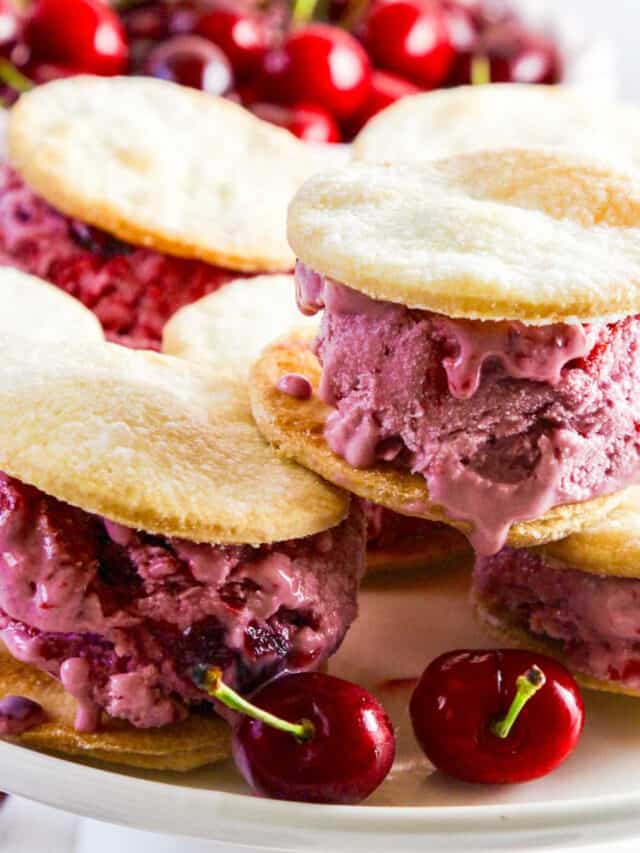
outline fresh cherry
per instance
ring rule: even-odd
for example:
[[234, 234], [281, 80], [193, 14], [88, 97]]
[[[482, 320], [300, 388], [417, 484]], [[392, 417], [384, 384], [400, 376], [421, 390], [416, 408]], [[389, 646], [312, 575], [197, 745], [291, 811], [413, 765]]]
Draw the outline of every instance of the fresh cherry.
[[366, 21], [364, 38], [375, 65], [402, 75], [427, 88], [434, 88], [443, 82], [451, 69], [455, 56], [445, 9], [433, 0], [378, 0], [373, 6]]
[[554, 84], [560, 82], [562, 75], [562, 66], [558, 50], [554, 42], [546, 36], [526, 30], [516, 23], [505, 23], [490, 28], [478, 39], [471, 55], [460, 58], [458, 83], [471, 83], [473, 57], [486, 57], [489, 63], [490, 79], [493, 83], [507, 82], [537, 84]]
[[397, 75], [384, 71], [374, 70], [372, 74], [372, 85], [370, 94], [364, 106], [348, 125], [349, 135], [353, 136], [376, 114], [401, 98], [419, 93], [421, 89], [411, 82]]
[[232, 748], [235, 762], [246, 781], [258, 794], [274, 798], [307, 802], [351, 804], [362, 801], [380, 785], [390, 770], [395, 754], [395, 738], [392, 725], [380, 703], [364, 689], [352, 683], [321, 673], [301, 673], [282, 676], [261, 689], [254, 697], [260, 707], [248, 702], [224, 684], [219, 670], [199, 666], [193, 673], [194, 681], [214, 698], [240, 714], [233, 727]]
[[308, 24], [293, 30], [280, 47], [266, 53], [262, 68], [262, 76], [266, 99], [284, 103], [308, 102], [322, 106], [338, 119], [347, 119], [356, 113], [368, 99], [371, 83], [371, 66], [366, 51], [356, 39], [344, 30], [325, 24]]
[[26, 37], [35, 60], [72, 67], [79, 71], [101, 75], [114, 75], [124, 73], [127, 67], [128, 49], [124, 29], [116, 13], [105, 3], [100, 0], [36, 0], [27, 24]]
[[578, 686], [569, 672], [557, 662], [544, 656], [516, 650], [493, 650], [489, 651], [455, 651], [440, 656], [426, 668], [411, 698], [410, 711], [415, 734], [426, 755], [436, 767], [449, 775], [469, 782], [501, 784], [525, 782], [545, 775], [565, 760], [576, 745], [583, 729], [584, 709]]
[[339, 143], [341, 139], [340, 129], [330, 113], [321, 107], [310, 104], [302, 104], [286, 106], [261, 102], [251, 104], [251, 111], [261, 119], [285, 128], [297, 137], [305, 141], [315, 143]]
[[240, 79], [248, 79], [258, 71], [267, 47], [267, 35], [261, 19], [255, 15], [226, 6], [219, 6], [202, 17], [197, 24], [196, 32], [219, 46], [230, 60], [236, 76]]
[[0, 56], [10, 58], [21, 37], [23, 28], [22, 21], [16, 9], [10, 0], [0, 0]]
[[145, 72], [152, 76], [202, 90], [215, 95], [225, 95], [233, 86], [233, 72], [228, 59], [218, 47], [200, 36], [190, 35], [175, 36], [152, 49], [145, 63]]

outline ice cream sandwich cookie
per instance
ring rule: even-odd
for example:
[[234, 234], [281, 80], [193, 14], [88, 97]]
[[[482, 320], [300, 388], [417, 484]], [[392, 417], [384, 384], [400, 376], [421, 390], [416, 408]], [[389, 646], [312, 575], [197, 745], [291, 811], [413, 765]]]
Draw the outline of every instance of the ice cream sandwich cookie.
[[[296, 277], [299, 304], [305, 314], [325, 308], [320, 331], [314, 342], [300, 335], [273, 345], [257, 363], [251, 385], [254, 413], [262, 431], [284, 453], [357, 494], [399, 512], [449, 522], [467, 532], [479, 553], [494, 554], [507, 542], [517, 547], [560, 539], [605, 515], [640, 474], [640, 325], [640, 184], [634, 173], [617, 173], [605, 164], [568, 153], [539, 149], [478, 153], [429, 164], [388, 166], [362, 164], [311, 179], [296, 195], [289, 213], [289, 237], [299, 259]], [[307, 402], [278, 392], [279, 377], [290, 372], [305, 375], [315, 390]]]
[[[239, 382], [248, 387], [251, 367], [264, 348], [294, 327], [306, 327], [317, 333], [318, 319], [301, 315], [296, 306], [294, 276], [272, 275], [231, 282], [222, 289], [177, 312], [166, 325], [163, 336], [163, 351], [172, 355], [211, 365], [212, 369], [236, 375]], [[366, 517], [368, 538], [367, 571], [385, 571], [441, 565], [469, 558], [469, 552], [464, 538], [449, 526], [401, 515], [363, 499], [361, 505]], [[302, 387], [301, 377], [290, 376], [288, 381], [295, 386], [295, 380]]]
[[307, 177], [339, 156], [328, 149], [305, 145], [285, 131], [261, 121], [236, 104], [187, 88], [154, 79], [74, 77], [42, 86], [25, 95], [11, 111], [8, 133], [8, 164], [0, 167], [0, 261], [52, 282], [80, 300], [98, 315], [110, 340], [134, 346], [158, 348], [163, 324], [174, 311], [243, 273], [290, 269], [295, 259], [286, 241], [286, 207], [293, 193]]
[[495, 556], [478, 559], [474, 568], [473, 597], [479, 616], [491, 629], [512, 644], [546, 652], [561, 659], [588, 688], [640, 696], [640, 556], [640, 487], [629, 488], [623, 502], [606, 518], [587, 529], [558, 542], [537, 548], [516, 550], [507, 547]]
[[0, 686], [8, 693], [26, 696], [41, 704], [49, 718], [43, 725], [12, 735], [37, 747], [145, 766], [187, 769], [228, 755], [228, 731], [190, 675], [198, 663], [218, 665], [235, 688], [249, 692], [281, 672], [318, 668], [338, 646], [356, 613], [356, 590], [364, 568], [365, 520], [359, 508], [340, 490], [276, 455], [261, 437], [251, 419], [248, 402], [235, 380], [171, 357], [132, 350], [99, 341], [41, 343], [14, 335], [0, 338], [0, 637], [10, 657], [6, 669], [0, 661]]

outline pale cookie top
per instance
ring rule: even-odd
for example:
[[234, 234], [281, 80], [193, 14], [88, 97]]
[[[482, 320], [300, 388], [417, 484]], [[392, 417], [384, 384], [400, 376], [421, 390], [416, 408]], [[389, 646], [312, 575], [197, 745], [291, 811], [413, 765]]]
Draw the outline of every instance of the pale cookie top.
[[559, 146], [609, 159], [616, 168], [640, 167], [640, 108], [581, 94], [567, 87], [513, 84], [493, 84], [485, 86], [460, 87], [421, 94], [400, 100], [375, 116], [354, 141], [353, 149], [355, 158], [381, 162], [421, 162], [474, 151], [523, 146]]
[[320, 168], [329, 168], [342, 159], [342, 152], [306, 145], [284, 130], [257, 119], [239, 105], [192, 89], [149, 78], [107, 78], [79, 76], [42, 85], [21, 98], [11, 112], [8, 139], [10, 161], [30, 187], [58, 210], [107, 231], [128, 242], [238, 270], [287, 270], [294, 260], [286, 240], [286, 207], [291, 197], [303, 181]]
[[602, 162], [561, 151], [516, 149], [463, 155], [434, 163], [385, 165], [359, 164], [313, 177], [297, 193], [289, 209], [288, 235], [293, 250], [310, 267], [371, 296], [455, 317], [486, 320], [520, 320], [534, 325], [616, 318], [640, 312], [640, 174], [618, 173]]
[[231, 282], [215, 292], [179, 310], [168, 322], [163, 331], [163, 352], [199, 363], [210, 362], [237, 375], [240, 381], [246, 382], [251, 367], [263, 348], [292, 328], [302, 326], [318, 327], [318, 319], [303, 316], [297, 308], [293, 275], [265, 275]]
[[101, 326], [96, 316], [79, 302], [59, 289], [48, 283], [10, 267], [0, 266], [0, 334], [10, 334], [49, 340], [102, 340], [103, 335]]
[[541, 549], [544, 555], [560, 562], [563, 566], [597, 574], [624, 577], [640, 578], [640, 486], [628, 489], [624, 500], [607, 516], [594, 523], [587, 528], [562, 540], [546, 546]]
[[60, 346], [5, 335], [0, 338], [0, 470], [59, 499], [132, 528], [198, 542], [258, 544], [308, 536], [336, 525], [348, 514], [349, 497], [310, 472], [279, 457], [261, 437], [251, 417], [245, 393], [235, 380], [175, 358], [99, 342]]

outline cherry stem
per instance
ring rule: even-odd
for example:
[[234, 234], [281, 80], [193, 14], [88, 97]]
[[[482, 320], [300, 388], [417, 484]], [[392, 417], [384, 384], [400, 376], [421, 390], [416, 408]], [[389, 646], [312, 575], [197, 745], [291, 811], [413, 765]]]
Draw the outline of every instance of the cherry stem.
[[319, 0], [295, 0], [293, 7], [292, 18], [295, 23], [303, 23], [312, 20]]
[[472, 58], [471, 65], [471, 83], [473, 86], [486, 85], [491, 83], [491, 67], [489, 59], [483, 55], [477, 55]]
[[23, 74], [7, 59], [0, 58], [0, 80], [16, 92], [23, 93], [29, 91], [34, 88], [35, 84]]
[[315, 726], [309, 719], [302, 719], [296, 724], [282, 719], [256, 706], [244, 698], [234, 690], [223, 682], [220, 668], [201, 665], [194, 668], [192, 678], [196, 685], [207, 692], [211, 697], [217, 700], [232, 710], [249, 716], [275, 729], [291, 734], [301, 741], [307, 741], [315, 736]]
[[506, 739], [509, 735], [524, 706], [546, 683], [546, 678], [543, 671], [536, 664], [516, 680], [517, 691], [504, 719], [493, 723], [491, 728], [493, 733], [501, 739]]

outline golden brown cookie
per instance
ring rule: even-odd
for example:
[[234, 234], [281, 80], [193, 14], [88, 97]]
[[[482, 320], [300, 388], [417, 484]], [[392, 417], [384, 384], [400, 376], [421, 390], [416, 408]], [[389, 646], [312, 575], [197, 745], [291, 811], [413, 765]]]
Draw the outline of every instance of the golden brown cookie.
[[232, 378], [170, 357], [99, 342], [59, 346], [6, 336], [0, 339], [0, 470], [61, 500], [133, 528], [199, 542], [258, 544], [308, 536], [338, 524], [348, 513], [349, 496], [308, 471], [279, 457], [260, 436], [251, 415], [245, 392]]
[[231, 101], [178, 85], [150, 78], [77, 76], [38, 87], [24, 96], [11, 111], [8, 135], [9, 160], [31, 188], [61, 212], [112, 233], [123, 240], [181, 257], [198, 258], [219, 266], [244, 271], [289, 269], [295, 260], [285, 238], [286, 211], [290, 198], [303, 181], [320, 168], [329, 168], [342, 159], [342, 152], [305, 144], [286, 131], [262, 121]]
[[540, 549], [541, 554], [547, 562], [552, 562], [555, 568], [573, 568], [594, 574], [618, 577], [640, 578], [640, 487], [635, 486], [628, 489], [619, 505], [609, 514], [579, 532], [556, 542], [548, 544]]

